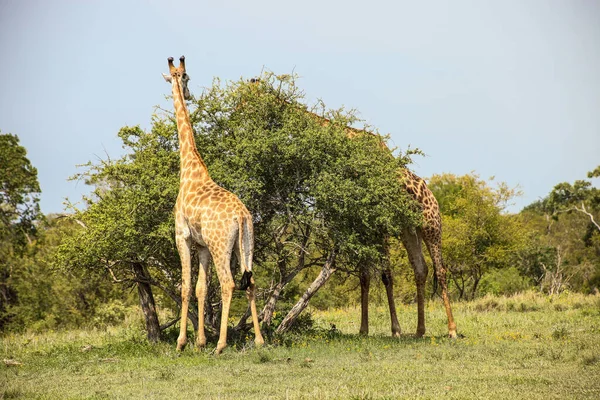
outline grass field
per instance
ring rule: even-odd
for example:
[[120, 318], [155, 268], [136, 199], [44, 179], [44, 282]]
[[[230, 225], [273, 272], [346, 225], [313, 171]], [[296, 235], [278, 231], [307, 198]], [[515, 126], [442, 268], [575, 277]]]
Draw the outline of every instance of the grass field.
[[445, 339], [446, 325], [441, 302], [430, 302], [426, 309], [428, 333], [421, 340], [412, 337], [416, 324], [416, 309], [414, 305], [400, 307], [401, 325], [405, 333], [399, 340], [389, 337], [388, 313], [383, 307], [371, 309], [371, 337], [358, 337], [359, 310], [354, 308], [312, 313], [317, 328], [308, 333], [290, 334], [258, 350], [241, 342], [227, 348], [221, 356], [212, 356], [213, 342], [207, 350], [196, 352], [189, 348], [181, 354], [175, 353], [175, 342], [148, 345], [138, 321], [101, 331], [88, 330], [12, 335], [1, 338], [0, 399], [19, 398], [64, 399], [122, 399], [269, 398], [312, 399], [347, 398], [376, 399], [380, 398], [523, 399], [600, 399], [600, 297], [570, 294], [549, 298], [529, 293], [510, 298], [484, 298], [475, 302], [455, 304], [455, 315], [462, 338], [457, 340]]

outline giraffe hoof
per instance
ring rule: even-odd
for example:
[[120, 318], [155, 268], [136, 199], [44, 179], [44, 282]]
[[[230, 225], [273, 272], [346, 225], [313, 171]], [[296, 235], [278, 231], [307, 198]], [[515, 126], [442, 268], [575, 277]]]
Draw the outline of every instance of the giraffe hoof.
[[197, 341], [195, 345], [195, 346], [194, 350], [198, 352], [204, 349], [206, 344], [206, 341], [203, 342]]
[[259, 337], [255, 337], [255, 346], [258, 347], [262, 347], [264, 344], [265, 343], [263, 338], [261, 337], [263, 336], [257, 336]]
[[226, 344], [220, 345], [222, 344], [217, 344], [217, 346], [215, 350], [215, 355], [220, 355], [224, 349], [227, 345]]
[[177, 340], [177, 345], [176, 350], [179, 352], [183, 351], [187, 343], [187, 339], [186, 338], [182, 338]]
[[450, 331], [448, 335], [449, 338], [452, 339], [457, 339], [458, 337], [457, 333], [455, 332], [457, 331]]

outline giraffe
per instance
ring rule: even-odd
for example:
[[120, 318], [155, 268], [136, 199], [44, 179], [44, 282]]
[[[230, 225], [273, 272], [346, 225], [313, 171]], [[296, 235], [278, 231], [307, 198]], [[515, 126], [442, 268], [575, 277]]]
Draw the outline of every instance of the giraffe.
[[169, 74], [162, 74], [166, 81], [172, 84], [172, 93], [177, 124], [180, 152], [180, 186], [175, 208], [175, 238], [182, 265], [182, 299], [180, 332], [177, 341], [177, 350], [182, 351], [187, 342], [187, 321], [191, 287], [191, 248], [193, 243], [198, 246], [199, 272], [195, 293], [198, 301], [198, 333], [196, 339], [196, 348], [202, 348], [207, 344], [204, 329], [204, 307], [207, 290], [207, 270], [212, 256], [221, 288], [222, 308], [219, 338], [215, 352], [219, 355], [226, 346], [228, 316], [235, 283], [232, 276], [230, 265], [232, 251], [234, 250], [243, 272], [240, 289], [245, 290], [250, 306], [255, 334], [255, 345], [262, 345], [264, 341], [260, 330], [255, 301], [255, 282], [252, 276], [253, 236], [253, 226], [251, 214], [237, 196], [216, 184], [211, 178], [205, 164], [196, 147], [193, 131], [185, 101], [191, 98], [187, 85], [190, 78], [186, 72], [185, 57], [181, 56], [179, 68], [174, 67], [172, 56], [168, 58]]
[[[446, 271], [441, 252], [442, 240], [442, 231], [441, 216], [437, 200], [427, 185], [425, 181], [407, 168], [402, 168], [399, 172], [399, 176], [409, 194], [420, 206], [424, 222], [422, 227], [412, 228], [406, 228], [402, 231], [401, 240], [407, 252], [410, 263], [414, 271], [417, 293], [417, 324], [416, 337], [422, 337], [426, 331], [425, 324], [424, 304], [425, 300], [425, 285], [428, 273], [428, 267], [423, 255], [423, 242], [425, 243], [433, 263], [434, 271], [442, 292], [442, 299], [448, 320], [448, 337], [457, 338], [457, 329], [453, 316], [447, 290]], [[393, 294], [393, 277], [390, 266], [386, 265], [382, 273], [382, 279], [386, 292], [390, 313], [392, 336], [399, 337], [402, 332], [398, 321]], [[368, 295], [370, 284], [370, 276], [366, 269], [362, 269], [359, 274], [361, 293], [361, 322], [360, 333], [368, 336]], [[353, 138], [361, 134], [375, 135], [371, 132], [346, 126], [345, 130], [348, 137]], [[332, 122], [328, 119], [306, 110], [315, 119], [324, 127]], [[384, 252], [389, 253], [389, 244], [387, 236], [384, 240]]]
[[[448, 321], [448, 337], [457, 338], [457, 329], [452, 312], [447, 290], [446, 271], [441, 252], [442, 240], [442, 230], [441, 217], [438, 202], [424, 180], [406, 168], [401, 168], [398, 174], [410, 196], [418, 203], [422, 211], [424, 226], [412, 228], [406, 228], [402, 231], [401, 240], [407, 252], [410, 263], [414, 271], [417, 293], [417, 324], [416, 337], [422, 337], [425, 332], [425, 316], [424, 312], [425, 290], [425, 285], [428, 273], [428, 267], [423, 254], [423, 242], [425, 243], [433, 263], [434, 271], [442, 292], [442, 298]], [[399, 337], [402, 332], [398, 321], [393, 294], [393, 277], [390, 266], [386, 265], [382, 273], [382, 279], [386, 292], [390, 313], [392, 336]], [[359, 273], [361, 292], [361, 322], [360, 333], [368, 335], [368, 295], [370, 284], [370, 276], [364, 267]], [[350, 139], [363, 134], [376, 135], [364, 129], [357, 129], [346, 125], [345, 132]], [[333, 121], [308, 110], [304, 111], [322, 126], [328, 126]], [[388, 237], [383, 239], [385, 254], [389, 251]], [[258, 85], [260, 79], [253, 78], [249, 82]], [[381, 141], [382, 146], [387, 146]]]

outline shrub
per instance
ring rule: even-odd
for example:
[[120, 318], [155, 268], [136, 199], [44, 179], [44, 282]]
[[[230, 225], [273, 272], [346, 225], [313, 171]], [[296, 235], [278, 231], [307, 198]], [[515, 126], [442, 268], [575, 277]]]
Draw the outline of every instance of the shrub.
[[119, 300], [113, 300], [112, 302], [100, 305], [96, 310], [96, 314], [93, 319], [94, 326], [99, 327], [103, 327], [115, 325], [121, 322], [125, 319], [127, 309], [123, 302]]
[[506, 295], [508, 296], [531, 289], [532, 285], [530, 279], [520, 274], [519, 270], [515, 267], [506, 268], [493, 270], [482, 278], [478, 291], [480, 295], [492, 294], [495, 295]]

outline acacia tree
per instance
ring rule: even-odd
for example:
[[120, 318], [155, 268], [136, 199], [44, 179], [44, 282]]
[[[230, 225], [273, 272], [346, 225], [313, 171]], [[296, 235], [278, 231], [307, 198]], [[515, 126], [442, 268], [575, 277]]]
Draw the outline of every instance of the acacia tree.
[[[220, 185], [237, 194], [253, 214], [255, 233], [255, 274], [265, 306], [261, 314], [265, 328], [271, 324], [273, 313], [288, 284], [302, 271], [309, 268], [334, 269], [334, 265], [350, 266], [379, 253], [381, 232], [392, 234], [406, 224], [415, 224], [420, 215], [397, 178], [396, 171], [410, 160], [406, 157], [390, 157], [377, 136], [348, 140], [344, 126], [354, 121], [354, 117], [338, 110], [326, 112], [332, 124], [323, 126], [307, 115], [294, 77], [264, 74], [261, 80], [262, 90], [244, 81], [221, 84], [218, 80], [190, 105], [190, 117], [195, 130], [196, 143], [213, 179]], [[102, 270], [116, 282], [137, 284], [145, 313], [149, 338], [156, 340], [159, 329], [151, 299], [152, 288], [157, 288], [177, 305], [179, 301], [180, 267], [174, 240], [172, 211], [178, 190], [179, 159], [176, 128], [172, 115], [155, 116], [150, 132], [126, 126], [119, 134], [129, 154], [118, 160], [108, 159], [88, 166], [78, 177], [95, 186], [94, 194], [85, 199], [86, 207], [72, 215], [85, 227], [64, 242], [57, 262], [72, 268], [86, 267], [91, 270]], [[209, 300], [207, 310], [209, 323], [218, 312], [218, 297]], [[245, 328], [245, 317], [237, 326]], [[294, 321], [291, 314], [288, 326]]]
[[57, 255], [56, 264], [71, 269], [86, 269], [92, 272], [104, 271], [105, 275], [114, 282], [137, 286], [141, 307], [144, 315], [149, 341], [157, 341], [161, 333], [152, 286], [158, 287], [175, 302], [179, 302], [176, 286], [179, 280], [174, 268], [178, 260], [174, 244], [172, 213], [178, 187], [177, 174], [179, 169], [176, 148], [176, 136], [172, 124], [156, 119], [151, 132], [144, 132], [138, 127], [124, 127], [118, 134], [129, 154], [118, 160], [105, 159], [96, 164], [88, 163], [85, 171], [74, 177], [96, 187], [93, 193], [83, 199], [86, 207], [82, 209], [73, 208], [73, 213], [68, 217], [81, 224], [81, 229], [66, 237]]

